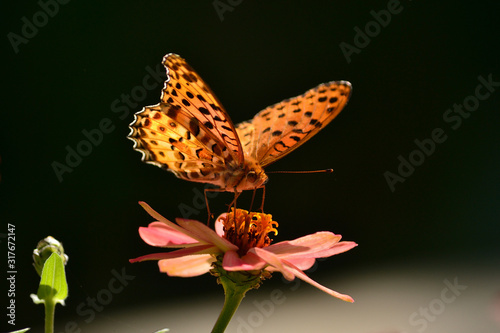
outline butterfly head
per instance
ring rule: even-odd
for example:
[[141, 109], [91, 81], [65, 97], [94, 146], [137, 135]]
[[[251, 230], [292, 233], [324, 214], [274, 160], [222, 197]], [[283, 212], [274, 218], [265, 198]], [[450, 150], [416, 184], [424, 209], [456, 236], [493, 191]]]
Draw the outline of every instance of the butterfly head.
[[258, 170], [254, 169], [250, 169], [245, 176], [243, 183], [245, 184], [244, 189], [252, 189], [259, 188], [267, 183], [268, 179], [268, 177], [265, 173], [263, 169], [259, 166]]
[[232, 179], [227, 182], [232, 184], [228, 187], [234, 189], [237, 193], [245, 190], [252, 190], [261, 187], [268, 182], [268, 177], [261, 166], [257, 162], [249, 161], [244, 161], [246, 162], [244, 167], [237, 171], [232, 173]]

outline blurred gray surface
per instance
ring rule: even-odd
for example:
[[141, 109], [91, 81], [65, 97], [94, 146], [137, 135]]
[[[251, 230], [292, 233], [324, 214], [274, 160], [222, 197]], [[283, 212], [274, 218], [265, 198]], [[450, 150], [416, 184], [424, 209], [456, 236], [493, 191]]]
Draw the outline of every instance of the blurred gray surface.
[[[427, 263], [409, 263], [396, 266], [350, 272], [339, 272], [338, 276], [330, 278], [322, 277], [319, 282], [336, 290], [347, 293], [354, 297], [356, 302], [351, 304], [329, 297], [306, 283], [274, 284], [273, 288], [264, 288], [249, 293], [235, 315], [226, 332], [248, 333], [253, 332], [299, 332], [400, 333], [491, 333], [500, 331], [500, 323], [494, 321], [494, 310], [500, 291], [500, 268], [497, 259], [455, 264], [446, 261]], [[184, 301], [166, 300], [163, 305], [156, 304], [151, 306], [140, 304], [128, 311], [99, 314], [97, 319], [89, 325], [81, 326], [84, 332], [153, 332], [161, 328], [169, 327], [171, 332], [209, 332], [222, 306], [223, 297], [222, 292], [211, 299], [202, 299], [189, 296]], [[270, 294], [276, 289], [283, 293], [279, 304], [270, 303]], [[449, 283], [453, 284], [457, 281], [460, 290], [450, 290]], [[428, 320], [422, 311], [426, 311]]]

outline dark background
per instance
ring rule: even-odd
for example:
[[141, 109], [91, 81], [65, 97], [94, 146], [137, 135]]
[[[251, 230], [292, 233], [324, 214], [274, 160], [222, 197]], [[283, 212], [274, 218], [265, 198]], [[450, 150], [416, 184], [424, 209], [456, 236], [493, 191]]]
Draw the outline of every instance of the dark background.
[[[235, 123], [249, 119], [266, 106], [302, 93], [320, 83], [335, 80], [348, 80], [354, 85], [351, 100], [339, 117], [302, 147], [266, 170], [304, 170], [334, 168], [334, 174], [308, 175], [270, 175], [265, 208], [281, 224], [276, 242], [328, 229], [360, 244], [355, 250], [323, 262], [315, 276], [413, 260], [424, 261], [444, 257], [452, 261], [486, 258], [498, 259], [499, 137], [498, 133], [500, 97], [498, 88], [455, 130], [443, 120], [443, 113], [474, 93], [480, 76], [500, 82], [498, 4], [494, 1], [400, 1], [402, 10], [348, 61], [339, 46], [343, 42], [354, 46], [355, 27], [362, 29], [375, 18], [369, 13], [387, 8], [388, 1], [365, 2], [361, 1], [242, 1], [220, 17], [211, 1], [148, 1], [93, 2], [73, 0], [59, 6], [59, 11], [15, 52], [7, 36], [11, 32], [22, 36], [23, 16], [30, 21], [41, 8], [35, 1], [11, 2], [2, 11], [4, 73], [0, 140], [0, 214], [5, 235], [7, 222], [16, 226], [17, 296], [17, 328], [39, 325], [43, 319], [42, 307], [33, 305], [27, 294], [36, 292], [38, 278], [31, 266], [31, 252], [39, 240], [50, 234], [63, 242], [70, 259], [67, 270], [70, 293], [66, 307], [58, 307], [57, 314], [61, 326], [65, 320], [80, 320], [74, 307], [107, 286], [114, 269], [135, 276], [134, 281], [107, 306], [105, 311], [159, 302], [173, 302], [190, 294], [223, 296], [210, 275], [190, 279], [168, 278], [158, 273], [156, 263], [129, 264], [127, 259], [158, 251], [142, 243], [136, 229], [153, 221], [136, 202], [143, 200], [169, 219], [181, 216], [180, 203], [193, 207], [194, 190], [203, 191], [203, 185], [180, 180], [154, 166], [144, 164], [126, 136], [135, 111], [159, 101], [160, 85], [150, 91], [121, 119], [122, 112], [113, 112], [112, 103], [142, 84], [148, 67], [154, 70], [167, 52], [179, 53], [196, 69], [220, 99]], [[413, 140], [429, 139], [434, 128], [442, 128], [448, 138], [402, 183], [397, 183], [393, 193], [384, 178], [386, 170], [397, 174], [399, 154], [406, 158], [417, 148]], [[64, 173], [60, 182], [53, 169], [54, 160], [66, 165], [67, 145], [73, 149], [85, 138], [82, 130], [94, 130], [105, 117], [111, 120], [113, 128], [71, 172]], [[223, 193], [210, 203], [213, 211], [220, 214], [233, 196]], [[206, 221], [206, 211], [201, 210], [189, 217]], [[2, 249], [6, 253], [6, 240], [2, 237]]]

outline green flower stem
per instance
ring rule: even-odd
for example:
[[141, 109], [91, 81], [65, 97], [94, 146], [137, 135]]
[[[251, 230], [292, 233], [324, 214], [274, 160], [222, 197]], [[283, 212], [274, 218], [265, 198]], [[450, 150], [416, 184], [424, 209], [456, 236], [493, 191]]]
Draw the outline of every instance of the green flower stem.
[[245, 295], [248, 290], [252, 289], [252, 285], [246, 284], [237, 284], [232, 280], [224, 276], [220, 276], [220, 281], [224, 288], [225, 292], [225, 300], [224, 305], [220, 314], [212, 330], [212, 333], [223, 333], [228, 325], [230, 321], [240, 304]]
[[54, 325], [55, 309], [56, 303], [48, 300], [44, 303], [45, 307], [45, 333], [53, 333], [54, 331]]

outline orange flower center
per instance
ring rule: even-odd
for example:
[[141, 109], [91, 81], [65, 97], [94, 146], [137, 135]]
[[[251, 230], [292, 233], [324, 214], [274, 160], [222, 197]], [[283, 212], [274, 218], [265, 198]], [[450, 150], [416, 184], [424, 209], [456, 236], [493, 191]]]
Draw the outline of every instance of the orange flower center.
[[224, 237], [239, 248], [239, 254], [242, 255], [246, 254], [248, 250], [254, 247], [264, 247], [269, 246], [272, 240], [268, 235], [272, 232], [275, 237], [278, 233], [277, 229], [278, 223], [272, 220], [272, 215], [263, 213], [251, 212], [241, 209], [236, 209], [235, 212], [233, 207], [230, 213], [227, 214], [222, 220], [224, 228]]

